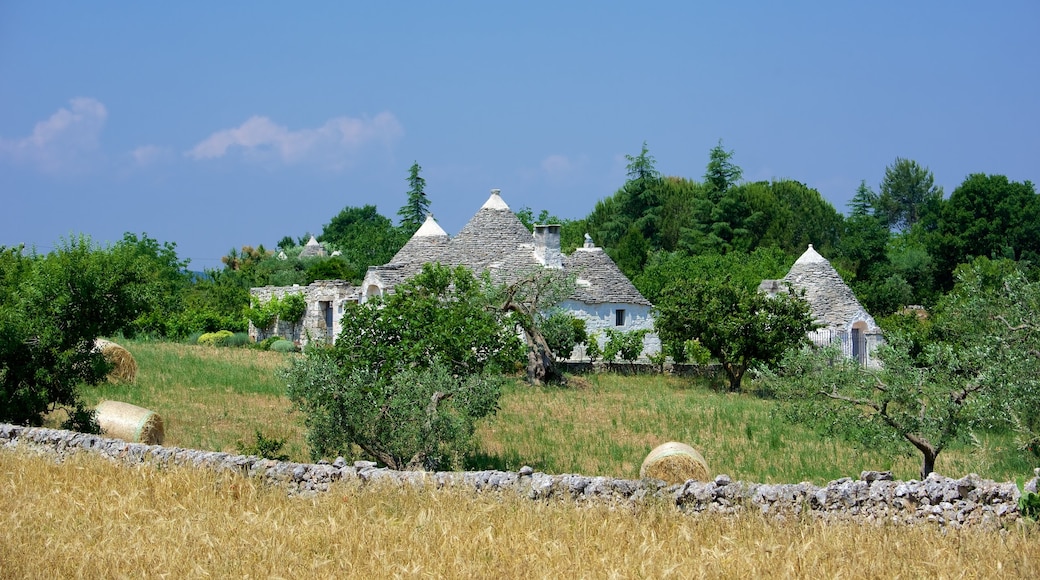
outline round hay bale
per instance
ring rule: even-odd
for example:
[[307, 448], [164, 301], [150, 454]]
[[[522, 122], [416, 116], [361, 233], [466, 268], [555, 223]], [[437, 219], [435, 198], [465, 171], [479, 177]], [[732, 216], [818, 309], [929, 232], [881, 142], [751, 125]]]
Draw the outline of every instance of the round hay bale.
[[164, 437], [163, 419], [153, 411], [127, 403], [115, 401], [102, 401], [96, 408], [98, 423], [104, 435], [121, 439], [132, 442], [138, 442], [148, 444], [162, 444]]
[[116, 343], [102, 339], [96, 339], [94, 349], [102, 354], [106, 361], [114, 366], [108, 375], [109, 382], [134, 382], [138, 370], [138, 366], [135, 360], [129, 351]]
[[689, 445], [678, 442], [667, 442], [653, 449], [643, 462], [640, 469], [640, 477], [663, 480], [668, 484], [681, 484], [691, 479], [699, 481], [707, 481], [710, 477], [708, 466], [702, 455]]

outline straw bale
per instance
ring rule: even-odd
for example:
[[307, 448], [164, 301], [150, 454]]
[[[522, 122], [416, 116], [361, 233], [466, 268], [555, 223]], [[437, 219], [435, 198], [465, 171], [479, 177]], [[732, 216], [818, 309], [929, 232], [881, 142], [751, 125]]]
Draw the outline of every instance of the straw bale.
[[94, 348], [103, 355], [107, 362], [114, 366], [108, 375], [109, 382], [134, 382], [138, 370], [138, 366], [135, 360], [129, 351], [117, 343], [102, 339], [96, 339]]
[[98, 422], [104, 435], [122, 439], [132, 442], [138, 442], [148, 444], [161, 444], [164, 439], [164, 428], [162, 418], [156, 413], [150, 410], [127, 403], [115, 401], [102, 401], [96, 408]]
[[657, 447], [650, 452], [642, 464], [640, 470], [640, 477], [663, 480], [668, 484], [681, 484], [691, 479], [699, 481], [707, 481], [710, 477], [708, 466], [701, 454], [689, 445], [678, 442], [667, 442]]

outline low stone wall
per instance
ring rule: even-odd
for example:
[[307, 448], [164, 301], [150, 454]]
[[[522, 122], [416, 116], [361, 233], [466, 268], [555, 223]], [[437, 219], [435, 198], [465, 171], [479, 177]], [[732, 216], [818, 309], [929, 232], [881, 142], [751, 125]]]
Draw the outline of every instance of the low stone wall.
[[[708, 482], [689, 481], [680, 485], [667, 486], [657, 480], [629, 480], [571, 474], [549, 475], [524, 466], [517, 472], [488, 471], [468, 472], [400, 472], [376, 467], [374, 463], [361, 461], [349, 465], [341, 457], [332, 463], [304, 464], [275, 461], [248, 456], [133, 443], [75, 432], [0, 424], [0, 448], [25, 448], [53, 455], [59, 460], [73, 453], [92, 453], [126, 464], [148, 463], [185, 466], [233, 472], [271, 484], [282, 485], [292, 494], [308, 494], [327, 491], [334, 482], [342, 480], [364, 483], [425, 484], [441, 487], [461, 486], [484, 492], [517, 493], [534, 500], [564, 499], [569, 501], [623, 504], [651, 500], [670, 502], [687, 513], [733, 514], [748, 511], [779, 518], [802, 518], [904, 524], [925, 522], [956, 528], [964, 526], [1005, 527], [1018, 519], [1019, 490], [1014, 483], [997, 483], [971, 475], [955, 480], [933, 474], [923, 481], [893, 481], [888, 472], [863, 472], [858, 480], [844, 478], [819, 487], [809, 483], [789, 484], [761, 484], [733, 481], [723, 474]], [[1026, 484], [1029, 490], [1036, 490], [1038, 477]]]

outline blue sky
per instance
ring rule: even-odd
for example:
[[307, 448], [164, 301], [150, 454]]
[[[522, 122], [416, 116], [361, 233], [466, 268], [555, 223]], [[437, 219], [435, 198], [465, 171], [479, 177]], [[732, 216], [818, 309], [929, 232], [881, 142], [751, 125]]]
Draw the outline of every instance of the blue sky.
[[581, 218], [625, 181], [625, 154], [637, 154], [645, 140], [662, 173], [701, 179], [710, 149], [721, 139], [748, 180], [793, 178], [819, 190], [841, 212], [863, 178], [874, 188], [897, 155], [929, 166], [948, 195], [969, 173], [999, 173], [1015, 180], [1040, 180], [1039, 2], [605, 2], [365, 2], [0, 2], [0, 245], [29, 244], [47, 250], [62, 236], [82, 232], [101, 242], [118, 240], [126, 230], [173, 242], [194, 269], [217, 267], [228, 249], [319, 231], [342, 207], [374, 204], [391, 219], [405, 200], [409, 165], [420, 162], [435, 216], [445, 230], [454, 235], [496, 187], [513, 208], [546, 209], [562, 217]]

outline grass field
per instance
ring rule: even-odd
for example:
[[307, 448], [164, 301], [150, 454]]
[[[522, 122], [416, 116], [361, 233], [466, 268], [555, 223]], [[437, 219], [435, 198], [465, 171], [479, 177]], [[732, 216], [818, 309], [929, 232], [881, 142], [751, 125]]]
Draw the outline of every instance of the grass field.
[[[692, 380], [655, 375], [631, 377], [603, 374], [577, 378], [572, 388], [531, 388], [518, 383], [506, 389], [498, 415], [479, 425], [476, 452], [467, 460], [471, 469], [516, 469], [525, 464], [546, 472], [637, 478], [641, 461], [654, 446], [670, 440], [687, 442], [702, 452], [714, 473], [725, 473], [736, 479], [772, 483], [809, 481], [819, 484], [845, 476], [857, 476], [863, 470], [891, 470], [900, 478], [914, 478], [919, 470], [919, 455], [864, 451], [840, 440], [824, 439], [803, 428], [772, 417], [774, 402], [743, 394], [720, 393]], [[132, 342], [126, 344], [141, 366], [136, 385], [105, 384], [83, 392], [89, 404], [104, 399], [122, 400], [157, 411], [165, 420], [167, 445], [233, 452], [255, 439], [255, 432], [287, 441], [284, 451], [295, 461], [310, 460], [300, 416], [292, 411], [277, 373], [290, 355], [246, 349], [190, 346], [172, 343]], [[1002, 482], [1031, 474], [1032, 468], [1012, 447], [1007, 436], [978, 434], [976, 444], [949, 449], [939, 456], [937, 472], [956, 477], [973, 472]]]
[[361, 487], [344, 483], [314, 498], [289, 498], [278, 488], [264, 487], [237, 476], [192, 469], [118, 466], [94, 456], [74, 456], [63, 464], [17, 451], [0, 451], [0, 578], [236, 577], [241, 578], [400, 578], [423, 577], [478, 578], [783, 578], [1036, 578], [1040, 572], [1040, 537], [1035, 528], [1017, 527], [1001, 532], [974, 529], [945, 530], [932, 526], [885, 526], [766, 520], [758, 516], [689, 516], [661, 503], [625, 508], [581, 506], [566, 502], [534, 502], [511, 495], [496, 496], [451, 489]]

